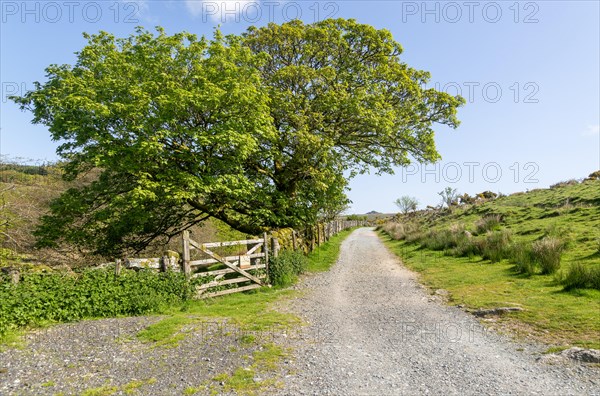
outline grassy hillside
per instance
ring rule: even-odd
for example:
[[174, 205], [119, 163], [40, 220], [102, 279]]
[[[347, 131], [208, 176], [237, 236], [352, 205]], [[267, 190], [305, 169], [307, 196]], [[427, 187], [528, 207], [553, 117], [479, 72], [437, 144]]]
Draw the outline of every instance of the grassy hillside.
[[540, 189], [446, 210], [424, 211], [397, 217], [383, 227], [389, 247], [402, 258], [407, 266], [421, 273], [423, 281], [433, 289], [447, 289], [450, 293], [450, 303], [464, 305], [468, 308], [520, 307], [524, 310], [504, 317], [486, 319], [495, 326], [519, 335], [531, 336], [556, 345], [583, 345], [600, 347], [600, 249], [600, 180], [588, 180], [581, 183], [561, 183], [549, 189]]
[[[72, 182], [67, 182], [62, 179], [61, 165], [57, 164], [41, 166], [23, 165], [14, 162], [0, 161], [0, 267], [11, 266], [26, 266], [32, 269], [47, 269], [65, 264], [71, 267], [88, 266], [108, 261], [104, 258], [90, 255], [74, 246], [64, 245], [57, 249], [36, 249], [33, 233], [41, 217], [48, 212], [50, 202], [69, 188], [91, 182], [97, 175], [92, 172]], [[205, 242], [227, 240], [246, 239], [246, 235], [215, 219], [209, 219], [200, 225], [192, 227], [190, 231], [196, 241]], [[139, 254], [138, 257], [153, 257], [161, 255], [165, 249], [180, 250], [180, 240], [176, 238], [165, 244], [158, 242]], [[228, 249], [222, 248], [224, 253]]]

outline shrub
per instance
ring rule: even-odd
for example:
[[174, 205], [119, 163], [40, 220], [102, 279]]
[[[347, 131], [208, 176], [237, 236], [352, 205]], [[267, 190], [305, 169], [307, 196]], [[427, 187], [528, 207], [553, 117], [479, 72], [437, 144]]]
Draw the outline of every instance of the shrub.
[[545, 237], [542, 239], [537, 241], [532, 244], [532, 255], [534, 260], [541, 268], [542, 274], [551, 274], [556, 272], [560, 267], [561, 257], [564, 246], [561, 240], [555, 237]]
[[575, 179], [570, 179], [572, 180], [563, 181], [550, 185], [550, 189], [554, 189], [568, 186], [575, 185], [579, 184], [579, 181]]
[[476, 241], [472, 238], [470, 238], [465, 235], [465, 237], [458, 240], [456, 247], [452, 249], [449, 253], [454, 256], [461, 257], [467, 257], [472, 258], [477, 255], [480, 254], [479, 247]]
[[464, 245], [468, 242], [468, 238], [466, 234], [464, 224], [456, 223], [451, 225], [448, 229], [437, 231], [431, 230], [426, 236], [422, 237], [420, 241], [423, 247], [433, 250], [442, 250], [446, 251], [446, 254], [454, 255], [458, 255], [456, 248], [460, 245]]
[[413, 242], [417, 240], [421, 239], [420, 226], [416, 223], [406, 223], [388, 222], [382, 227], [383, 231], [387, 233], [392, 239], [397, 240], [406, 240], [409, 242]]
[[195, 286], [209, 280], [200, 278], [188, 282], [183, 274], [170, 272], [162, 273], [151, 271], [125, 271], [118, 277], [114, 275], [114, 270], [108, 269], [88, 269], [76, 274], [52, 273], [35, 273], [23, 274], [18, 284], [13, 284], [5, 280], [0, 283], [0, 338], [11, 328], [36, 325], [46, 322], [67, 322], [88, 318], [111, 317], [123, 315], [138, 315], [160, 312], [169, 306], [191, 299], [195, 292]]
[[598, 266], [590, 267], [578, 262], [573, 264], [569, 269], [564, 277], [560, 281], [564, 286], [565, 291], [577, 288], [591, 288], [600, 290], [600, 267]]
[[418, 229], [417, 229], [413, 232], [409, 233], [405, 236], [405, 240], [407, 243], [411, 243], [420, 242], [426, 237], [426, 234]]
[[404, 239], [405, 235], [405, 232], [403, 224], [398, 223], [394, 222], [389, 222], [384, 225], [383, 229], [392, 239], [396, 240], [400, 240]]
[[298, 275], [304, 271], [307, 265], [307, 259], [301, 251], [282, 251], [277, 258], [271, 256], [269, 264], [269, 272], [268, 274], [270, 283], [275, 286], [284, 287], [291, 285], [296, 281]]
[[513, 245], [510, 250], [510, 257], [511, 261], [515, 263], [515, 269], [520, 273], [528, 275], [532, 275], [536, 272], [536, 267], [531, 247], [530, 245], [523, 243], [519, 243]]
[[487, 232], [496, 230], [500, 227], [501, 221], [501, 217], [498, 215], [489, 215], [482, 218], [475, 223], [475, 233], [478, 235], [484, 234]]
[[423, 238], [421, 242], [422, 246], [428, 249], [438, 251], [448, 249], [454, 247], [452, 235], [449, 230], [444, 230], [436, 231], [432, 230]]
[[479, 248], [482, 258], [487, 259], [494, 263], [510, 256], [511, 233], [507, 230], [501, 230], [503, 231], [489, 232], [483, 240], [479, 241]]

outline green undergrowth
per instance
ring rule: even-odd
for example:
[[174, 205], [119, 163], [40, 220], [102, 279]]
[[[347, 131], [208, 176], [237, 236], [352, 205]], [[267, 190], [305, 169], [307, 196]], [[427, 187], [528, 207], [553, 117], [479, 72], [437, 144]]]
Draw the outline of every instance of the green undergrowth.
[[150, 271], [123, 271], [119, 277], [114, 275], [114, 269], [89, 269], [76, 272], [25, 273], [21, 275], [19, 283], [14, 284], [8, 278], [4, 279], [0, 275], [0, 342], [6, 344], [15, 339], [15, 334], [24, 329], [56, 323], [71, 322], [84, 319], [142, 315], [160, 313], [175, 305], [179, 305], [191, 299], [195, 290], [195, 284], [187, 282], [183, 274], [171, 273], [158, 273]]

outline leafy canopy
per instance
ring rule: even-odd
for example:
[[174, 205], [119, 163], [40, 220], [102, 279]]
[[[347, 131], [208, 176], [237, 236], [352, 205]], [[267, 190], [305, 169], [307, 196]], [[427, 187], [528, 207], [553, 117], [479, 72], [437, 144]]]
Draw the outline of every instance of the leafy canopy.
[[373, 169], [379, 173], [393, 173], [393, 167], [407, 165], [411, 160], [430, 162], [440, 159], [434, 144], [434, 124], [457, 127], [456, 111], [464, 99], [424, 88], [430, 74], [413, 69], [400, 61], [401, 47], [387, 30], [381, 30], [349, 20], [337, 19], [306, 25], [299, 21], [250, 29], [242, 35], [224, 36], [217, 30], [211, 40], [186, 33], [169, 36], [159, 27], [156, 35], [140, 28], [129, 38], [117, 38], [105, 32], [85, 36], [89, 43], [78, 53], [76, 65], [52, 65], [46, 69], [48, 81], [14, 101], [33, 112], [33, 122], [47, 125], [54, 139], [61, 142], [58, 152], [67, 162], [65, 177], [72, 180], [92, 170], [99, 173], [95, 181], [66, 191], [54, 204], [37, 232], [41, 245], [51, 245], [64, 240], [95, 249], [100, 254], [115, 254], [128, 249], [141, 250], [157, 238], [169, 237], [211, 216], [251, 235], [273, 227], [297, 227], [314, 223], [319, 217], [332, 216], [349, 202], [345, 194], [348, 177]]

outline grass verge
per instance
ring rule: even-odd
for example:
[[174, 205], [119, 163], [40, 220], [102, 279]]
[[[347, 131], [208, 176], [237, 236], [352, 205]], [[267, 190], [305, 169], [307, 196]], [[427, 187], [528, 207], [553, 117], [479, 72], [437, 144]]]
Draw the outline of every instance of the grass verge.
[[353, 232], [354, 228], [343, 231], [330, 238], [331, 239], [320, 246], [308, 255], [308, 264], [306, 270], [309, 272], [321, 272], [328, 271], [337, 260], [342, 242]]
[[502, 306], [518, 306], [524, 310], [497, 319], [501, 328], [506, 329], [518, 337], [530, 337], [549, 344], [560, 345], [574, 345], [600, 349], [600, 291], [591, 289], [579, 289], [567, 291], [560, 285], [552, 275], [538, 275], [533, 277], [517, 274], [514, 270], [514, 264], [503, 261], [493, 264], [488, 261], [475, 258], [446, 256], [441, 252], [420, 248], [418, 244], [394, 240], [384, 233], [379, 234], [389, 249], [403, 260], [404, 265], [420, 274], [422, 282], [432, 289], [447, 289], [450, 293], [450, 303], [454, 305], [462, 304], [469, 308], [492, 308]]

